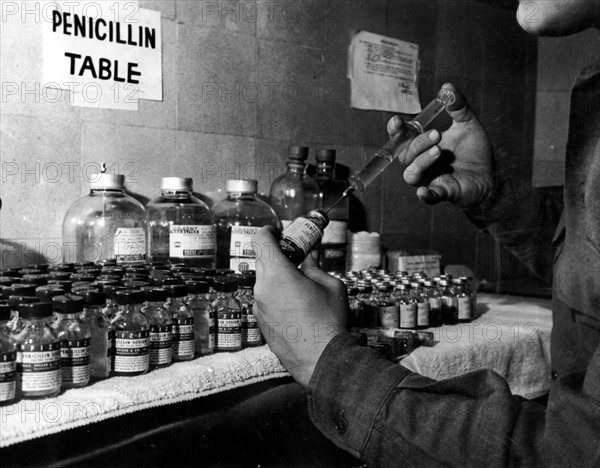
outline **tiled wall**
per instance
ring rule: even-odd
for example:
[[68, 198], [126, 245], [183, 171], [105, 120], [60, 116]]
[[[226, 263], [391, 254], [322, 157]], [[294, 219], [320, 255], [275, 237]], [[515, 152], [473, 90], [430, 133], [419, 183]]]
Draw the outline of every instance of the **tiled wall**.
[[[196, 190], [212, 200], [222, 199], [225, 178], [233, 176], [256, 176], [262, 193], [267, 192], [271, 181], [282, 169], [286, 148], [290, 143], [337, 148], [339, 162], [353, 170], [358, 168], [372, 151], [386, 139], [385, 125], [391, 114], [349, 108], [349, 83], [346, 77], [346, 51], [352, 32], [361, 29], [419, 43], [421, 59], [421, 101], [428, 102], [442, 83], [451, 79], [463, 89], [492, 135], [500, 163], [526, 177], [531, 174], [531, 133], [535, 87], [536, 42], [520, 31], [511, 12], [476, 1], [450, 0], [294, 0], [279, 2], [257, 0], [258, 21], [243, 13], [255, 1], [163, 1], [143, 1], [141, 6], [162, 11], [164, 102], [141, 101], [138, 112], [86, 109], [69, 106], [67, 93], [60, 103], [36, 102], [36, 93], [3, 98], [1, 112], [2, 202], [0, 233], [2, 241], [2, 266], [57, 259], [62, 219], [69, 206], [89, 189], [82, 177], [81, 167], [91, 172], [102, 161], [128, 175], [128, 188], [144, 201], [157, 195], [160, 178], [166, 175], [193, 176]], [[447, 263], [466, 263], [486, 277], [497, 275], [496, 267], [506, 265], [487, 237], [479, 233], [451, 206], [426, 207], [415, 200], [414, 189], [403, 184], [400, 167], [394, 167], [355, 202], [365, 219], [355, 220], [355, 225], [382, 232], [387, 248], [439, 249]], [[1, 80], [31, 88], [41, 81], [41, 39], [34, 21], [22, 23], [17, 15], [1, 25]], [[516, 267], [511, 262], [505, 270], [512, 275]]]

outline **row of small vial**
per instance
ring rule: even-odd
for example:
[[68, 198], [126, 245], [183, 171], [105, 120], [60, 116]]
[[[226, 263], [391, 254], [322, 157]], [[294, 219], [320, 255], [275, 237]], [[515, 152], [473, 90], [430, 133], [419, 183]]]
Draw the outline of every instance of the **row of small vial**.
[[[236, 287], [233, 282], [223, 282], [213, 302], [204, 294], [195, 294], [184, 300], [183, 287], [171, 286], [171, 297], [165, 302], [167, 291], [155, 288], [144, 291], [117, 291], [116, 298], [120, 303], [118, 313], [111, 319], [111, 304], [101, 305], [103, 293], [88, 291], [83, 298], [68, 295], [53, 297], [53, 303], [23, 303], [18, 308], [20, 314], [3, 323], [3, 342], [12, 341], [15, 345], [12, 350], [8, 346], [0, 367], [0, 402], [5, 404], [14, 400], [15, 396], [30, 398], [54, 396], [63, 388], [84, 387], [91, 378], [107, 378], [110, 374], [127, 376], [140, 375], [154, 368], [166, 367], [173, 361], [189, 360], [196, 356], [210, 354], [214, 351], [236, 351], [245, 346], [260, 346], [263, 339], [252, 315], [252, 287], [240, 288], [238, 299], [231, 296]], [[63, 318], [58, 320], [51, 315], [54, 308], [55, 316], [63, 308]], [[31, 330], [45, 330], [42, 334]], [[6, 309], [3, 318], [9, 318]]]

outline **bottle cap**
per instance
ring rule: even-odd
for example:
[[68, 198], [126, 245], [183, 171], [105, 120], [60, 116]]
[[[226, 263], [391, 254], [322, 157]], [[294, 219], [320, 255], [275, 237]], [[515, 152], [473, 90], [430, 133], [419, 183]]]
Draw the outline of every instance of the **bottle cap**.
[[102, 173], [100, 174], [96, 174], [91, 176], [90, 183], [90, 188], [102, 190], [102, 189], [109, 190], [111, 189], [116, 190], [123, 190], [125, 187], [125, 176], [122, 174], [116, 174]]
[[288, 160], [300, 161], [304, 162], [308, 159], [309, 151], [309, 147], [299, 146], [290, 146], [288, 150]]
[[64, 289], [56, 287], [54, 288], [44, 289], [40, 290], [36, 290], [36, 296], [40, 302], [51, 302], [52, 298], [57, 296], [64, 295], [65, 293]]
[[94, 262], [88, 261], [83, 261], [81, 262], [77, 262], [73, 264], [75, 268], [80, 268], [93, 267], [95, 266]]
[[0, 277], [20, 277], [21, 275], [21, 273], [19, 273], [18, 269], [0, 269]]
[[231, 193], [256, 193], [258, 188], [258, 184], [257, 180], [251, 179], [228, 179], [225, 184], [226, 192]]
[[95, 291], [88, 291], [83, 293], [83, 297], [85, 305], [105, 305], [106, 301], [106, 294], [101, 292]]
[[165, 288], [167, 291], [169, 297], [186, 297], [188, 294], [188, 287], [185, 285], [171, 285], [173, 286], [168, 286]]
[[330, 149], [321, 149], [316, 152], [316, 161], [320, 163], [326, 163], [331, 164], [335, 163], [336, 157], [336, 150]]
[[167, 289], [152, 287], [154, 288], [149, 288], [144, 290], [145, 297], [146, 301], [155, 302], [165, 302], [168, 296]]
[[60, 280], [50, 279], [48, 283], [57, 285], [62, 288], [66, 290], [65, 291], [69, 292], [72, 286], [73, 282], [72, 280]]
[[27, 266], [30, 269], [40, 270], [42, 273], [46, 273], [48, 272], [49, 264], [31, 264]]
[[234, 282], [228, 281], [225, 279], [218, 279], [213, 282], [213, 288], [218, 292], [234, 292], [237, 287], [237, 286]]
[[129, 289], [125, 290], [115, 291], [115, 299], [118, 305], [142, 304], [144, 302], [145, 296], [144, 292], [140, 290]]
[[19, 307], [19, 316], [24, 319], [50, 317], [53, 312], [53, 304], [49, 302], [38, 302], [34, 303], [30, 303], [22, 304]]
[[23, 296], [13, 295], [8, 298], [8, 305], [13, 308], [18, 308], [21, 304], [32, 303], [36, 303], [41, 301], [37, 297], [27, 296]]
[[329, 224], [329, 220], [328, 216], [324, 211], [319, 209], [315, 209], [315, 210], [310, 211], [307, 216], [307, 217], [311, 218], [316, 222], [314, 223], [318, 224], [321, 229], [325, 229], [325, 227]]
[[0, 304], [0, 321], [6, 321], [10, 320], [11, 316], [11, 307], [7, 304]]
[[37, 285], [25, 284], [14, 284], [11, 286], [7, 286], [2, 288], [2, 294], [4, 298], [8, 298], [11, 296], [31, 296], [31, 297], [35, 296], [35, 290]]
[[81, 296], [69, 295], [64, 295], [62, 296], [56, 296], [52, 298], [52, 302], [54, 311], [61, 314], [71, 314], [81, 312], [83, 309], [84, 304], [84, 300]]
[[122, 291], [127, 289], [126, 287], [118, 285], [106, 285], [103, 287], [103, 291], [107, 296], [109, 298], [116, 301], [116, 292], [118, 291]]
[[54, 264], [49, 266], [48, 269], [50, 273], [55, 272], [69, 272], [73, 271], [74, 267], [74, 263], [65, 263], [61, 264]]
[[187, 288], [190, 293], [197, 294], [203, 294], [208, 293], [209, 289], [209, 283], [204, 281], [187, 281], [186, 284]]
[[161, 285], [166, 287], [169, 286], [179, 285], [179, 281], [177, 278], [171, 277], [162, 277], [159, 282]]
[[193, 178], [173, 177], [162, 177], [161, 182], [160, 189], [168, 191], [182, 191], [189, 192], [193, 191]]

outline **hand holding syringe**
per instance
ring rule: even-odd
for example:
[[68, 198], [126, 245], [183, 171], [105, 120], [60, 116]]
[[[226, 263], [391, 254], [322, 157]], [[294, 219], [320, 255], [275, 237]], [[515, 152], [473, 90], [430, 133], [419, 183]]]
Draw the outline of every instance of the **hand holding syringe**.
[[445, 83], [440, 90], [437, 97], [433, 100], [412, 120], [403, 124], [400, 130], [395, 134], [376, 152], [362, 169], [349, 178], [350, 186], [343, 192], [343, 196], [335, 203], [326, 210], [328, 212], [345, 198], [355, 191], [364, 191], [410, 144], [414, 138], [423, 133], [426, 127], [443, 111], [445, 107], [454, 104], [456, 100], [456, 96], [451, 85]]

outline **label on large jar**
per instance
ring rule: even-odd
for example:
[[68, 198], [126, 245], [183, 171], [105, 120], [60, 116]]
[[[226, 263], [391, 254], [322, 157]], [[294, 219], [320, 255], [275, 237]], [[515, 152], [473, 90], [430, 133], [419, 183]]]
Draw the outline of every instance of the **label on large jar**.
[[16, 387], [16, 359], [17, 353], [15, 352], [0, 354], [0, 403], [14, 400]]
[[458, 320], [472, 320], [472, 307], [471, 298], [467, 296], [464, 297], [459, 297], [457, 303], [458, 301]]
[[143, 228], [127, 228], [121, 227], [116, 229], [114, 240], [114, 252], [117, 263], [141, 262], [145, 260], [146, 244], [146, 236]]
[[159, 326], [150, 326], [150, 365], [155, 366], [170, 364], [172, 361], [172, 325]]
[[417, 320], [417, 305], [414, 303], [407, 304], [400, 304], [400, 328], [416, 328]]
[[150, 343], [148, 330], [136, 332], [128, 331], [115, 331], [115, 346], [114, 371], [120, 373], [138, 373], [147, 371], [149, 366], [149, 349]]
[[17, 369], [21, 376], [21, 388], [23, 392], [42, 392], [46, 391], [50, 392], [55, 390], [61, 386], [61, 372], [60, 368], [61, 352], [61, 346], [59, 341], [54, 343], [41, 345], [20, 345], [18, 353], [18, 362]]
[[253, 236], [261, 227], [247, 226], [232, 226], [231, 231], [230, 254], [230, 269], [239, 272], [256, 269], [256, 255], [251, 242]]
[[169, 248], [169, 257], [188, 259], [193, 258], [213, 258], [216, 253], [216, 227], [212, 225], [170, 225]]
[[297, 219], [283, 231], [282, 238], [297, 246], [302, 249], [305, 254], [309, 252], [314, 245], [321, 239], [322, 232], [316, 224], [307, 218], [301, 217]]
[[429, 301], [425, 300], [426, 301], [417, 303], [417, 325], [420, 327], [429, 327], [430, 322], [429, 318], [430, 314], [430, 305]]
[[261, 334], [256, 317], [253, 315], [252, 304], [245, 304], [242, 308], [241, 322], [242, 326], [242, 340], [243, 344], [248, 345], [254, 345], [261, 344], [262, 340]]
[[395, 306], [379, 306], [379, 314], [381, 327], [386, 328], [397, 328], [399, 323], [399, 315], [398, 306], [394, 305]]
[[174, 359], [193, 356], [195, 351], [195, 344], [194, 321], [194, 317], [182, 318], [184, 319], [174, 318], [173, 321], [173, 355]]
[[219, 350], [238, 349], [242, 346], [241, 319], [241, 310], [226, 309], [217, 312], [217, 347]]
[[347, 244], [348, 227], [348, 223], [345, 221], [331, 220], [328, 225], [325, 229], [323, 235], [322, 244]]
[[61, 341], [61, 364], [62, 384], [66, 386], [85, 384], [90, 380], [90, 338], [86, 338], [79, 340], [65, 340]]

